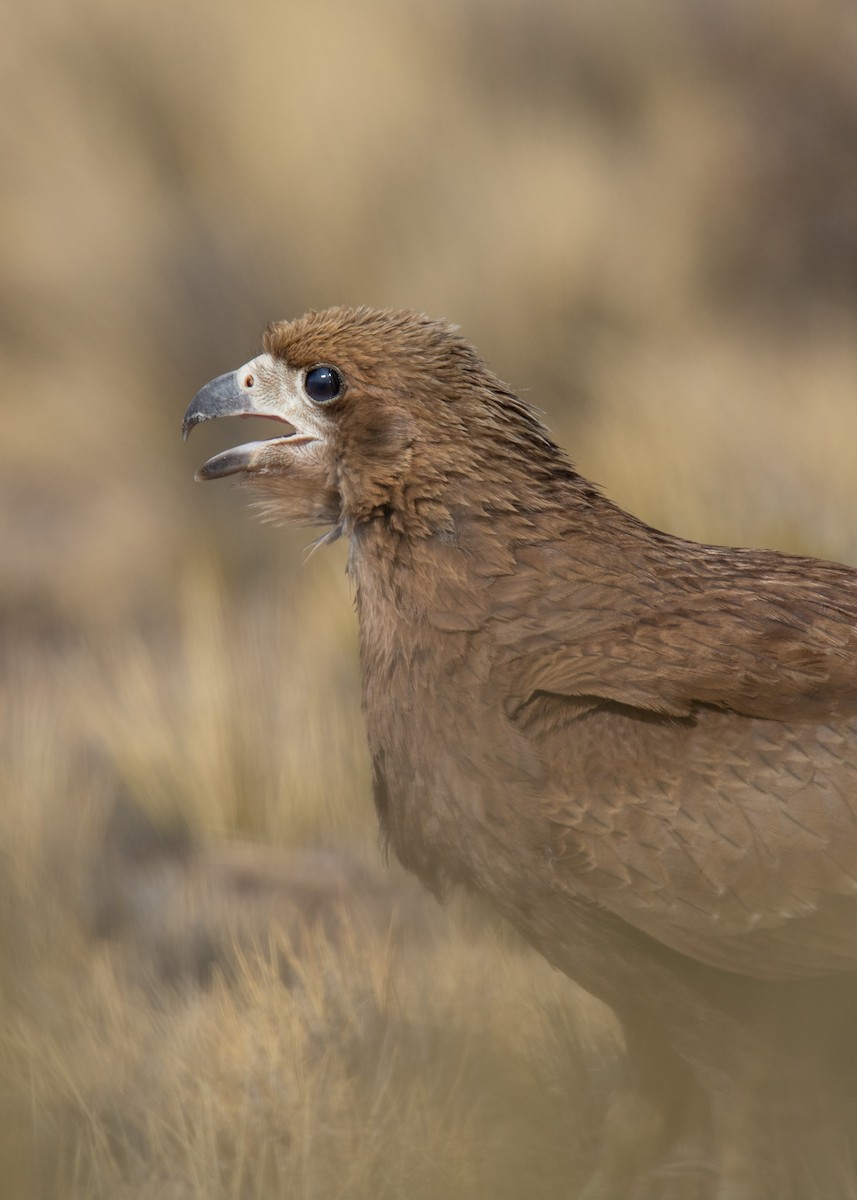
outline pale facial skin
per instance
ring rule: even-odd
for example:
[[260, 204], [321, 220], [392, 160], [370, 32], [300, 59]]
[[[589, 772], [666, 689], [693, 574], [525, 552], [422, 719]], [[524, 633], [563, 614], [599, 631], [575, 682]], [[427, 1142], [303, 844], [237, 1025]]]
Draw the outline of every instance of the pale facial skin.
[[290, 425], [293, 431], [278, 437], [241, 444], [213, 456], [196, 472], [196, 480], [203, 481], [238, 474], [276, 501], [278, 518], [315, 524], [335, 524], [339, 518], [340, 505], [332, 467], [324, 450], [332, 421], [323, 409], [324, 399], [312, 399], [307, 390], [307, 378], [318, 396], [324, 397], [342, 383], [332, 368], [296, 369], [264, 352], [234, 371], [216, 378], [199, 391], [185, 415], [182, 428], [184, 439], [199, 422], [226, 416], [263, 417]]

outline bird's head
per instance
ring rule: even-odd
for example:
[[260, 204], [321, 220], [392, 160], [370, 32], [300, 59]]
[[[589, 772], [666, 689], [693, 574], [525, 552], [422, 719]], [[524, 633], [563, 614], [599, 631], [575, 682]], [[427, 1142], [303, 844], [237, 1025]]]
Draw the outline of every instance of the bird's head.
[[212, 457], [196, 474], [201, 481], [238, 473], [260, 495], [269, 511], [286, 519], [353, 526], [358, 522], [380, 517], [417, 535], [441, 532], [452, 527], [454, 507], [473, 502], [488, 510], [505, 507], [541, 475], [547, 477], [566, 461], [530, 408], [499, 382], [452, 326], [411, 312], [337, 308], [270, 325], [264, 336], [264, 352], [243, 366], [208, 383], [193, 400], [183, 420], [184, 437], [198, 422], [222, 416], [267, 417], [290, 426], [286, 435], [238, 446]]

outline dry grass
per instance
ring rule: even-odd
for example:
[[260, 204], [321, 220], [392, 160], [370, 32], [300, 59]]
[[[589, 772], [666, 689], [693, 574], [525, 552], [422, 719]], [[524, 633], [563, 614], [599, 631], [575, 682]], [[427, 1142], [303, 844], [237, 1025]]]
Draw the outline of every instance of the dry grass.
[[[404, 882], [390, 885], [373, 849], [374, 829], [365, 790], [353, 795], [365, 772], [355, 715], [327, 705], [323, 746], [295, 721], [307, 691], [284, 699], [278, 656], [252, 658], [243, 639], [223, 639], [215, 615], [220, 592], [196, 579], [188, 594], [183, 633], [159, 655], [130, 638], [103, 657], [77, 650], [50, 660], [61, 681], [31, 647], [4, 703], [2, 725], [4, 886], [0, 907], [6, 1016], [0, 1038], [4, 1104], [17, 1115], [8, 1129], [21, 1193], [76, 1197], [415, 1196], [519, 1195], [548, 1196], [586, 1172], [615, 1055], [607, 1017], [534, 956], [490, 926], [411, 895]], [[334, 938], [310, 930], [296, 948], [277, 920], [248, 924], [246, 883], [214, 911], [230, 953], [205, 974], [165, 972], [145, 948], [169, 933], [175, 953], [193, 955], [193, 938], [217, 897], [192, 885], [176, 890], [166, 870], [185, 872], [183, 858], [129, 853], [125, 883], [146, 890], [123, 939], [104, 943], [87, 935], [108, 819], [121, 783], [164, 824], [179, 811], [198, 830], [251, 822], [272, 843], [338, 843], [369, 867], [347, 902], [351, 918]], [[355, 917], [368, 886], [398, 888], [407, 899], [401, 935], [392, 941], [382, 921], [367, 930]], [[304, 740], [301, 764], [279, 755], [268, 737], [272, 712]], [[279, 804], [251, 806], [249, 795], [270, 770], [281, 782]], [[291, 646], [289, 680], [296, 685], [309, 674], [315, 651]], [[242, 728], [240, 699], [246, 688], [262, 720]], [[234, 721], [217, 701], [223, 679], [233, 686]], [[105, 742], [99, 754], [85, 757], [94, 720]], [[158, 902], [182, 895], [182, 921]], [[214, 787], [206, 807], [199, 787]]]
[[[323, 844], [347, 856], [371, 896], [407, 894], [378, 861], [359, 708], [354, 627], [340, 546], [304, 558], [305, 535], [257, 526], [229, 488], [193, 486], [192, 467], [229, 436], [203, 427], [188, 452], [177, 440], [182, 408], [202, 381], [251, 355], [264, 322], [328, 303], [402, 304], [458, 320], [495, 367], [544, 409], [585, 473], [654, 524], [707, 540], [776, 546], [856, 561], [854, 455], [857, 426], [857, 212], [855, 26], [851, 0], [728, 0], [718, 5], [542, 1], [244, 5], [8, 4], [0, 53], [0, 139], [6, 168], [0, 202], [0, 341], [5, 407], [0, 463], [0, 1180], [10, 1196], [386, 1198], [571, 1197], [591, 1160], [615, 1062], [613, 1033], [602, 1012], [487, 921], [407, 898], [411, 943], [386, 937], [382, 922], [293, 941], [285, 917], [268, 929], [260, 899], [223, 891], [225, 838], [252, 836], [276, 855]], [[115, 874], [134, 894], [122, 938], [93, 939], [93, 906], [105, 908], [105, 838], [117, 797], [129, 798], [166, 831]], [[171, 952], [196, 963], [200, 928], [212, 947], [209, 973], [164, 974], [165, 925]]]

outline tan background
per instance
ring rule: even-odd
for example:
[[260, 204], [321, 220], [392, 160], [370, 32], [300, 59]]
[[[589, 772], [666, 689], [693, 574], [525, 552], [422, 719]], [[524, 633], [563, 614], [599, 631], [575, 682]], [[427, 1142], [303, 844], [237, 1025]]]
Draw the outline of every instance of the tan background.
[[[255, 1053], [288, 1030], [316, 1066], [305, 1014], [268, 981], [246, 1010], [200, 999], [195, 1032], [159, 1017], [124, 983], [105, 983], [105, 965], [79, 929], [107, 810], [116, 789], [128, 789], [146, 811], [182, 818], [196, 838], [250, 831], [278, 847], [336, 839], [378, 872], [358, 707], [353, 621], [340, 546], [305, 559], [306, 534], [258, 525], [239, 492], [192, 483], [193, 468], [232, 431], [202, 428], [187, 448], [178, 427], [189, 397], [208, 379], [254, 354], [265, 322], [338, 302], [413, 307], [458, 322], [494, 368], [544, 411], [584, 474], [659, 527], [706, 540], [768, 545], [857, 561], [857, 12], [850, 0], [319, 0], [318, 3], [6, 2], [0, 43], [0, 963], [11, 1016], [1, 1048], [24, 1195], [243, 1195], [258, 1177], [217, 1173], [217, 1137], [236, 1126], [253, 1054], [217, 1059], [242, 1038], [259, 1038]], [[484, 1125], [468, 1140], [469, 1092], [440, 1074], [420, 1110], [403, 1109], [407, 1089], [375, 1092], [326, 1025], [341, 1092], [299, 1110], [343, 1134], [301, 1156], [267, 1128], [245, 1127], [254, 1162], [270, 1151], [292, 1195], [552, 1195], [557, 1178], [570, 1179], [563, 1127], [540, 1150], [542, 1193], [526, 1152], [515, 1162], [486, 1155]], [[447, 945], [408, 1027], [442, 1023], [476, 1052], [474, 1072], [527, 1050], [535, 1107], [516, 1140], [531, 1147], [545, 1117], [556, 1025], [533, 1020], [533, 978], [542, 1000], [560, 985], [509, 950], [486, 950], [485, 978], [494, 981], [477, 1004], [468, 954]], [[406, 1129], [390, 1167], [390, 1140], [376, 1144], [362, 1122], [367, 1103]], [[418, 1148], [432, 1145], [459, 1173], [432, 1175]], [[210, 1104], [210, 1125], [196, 1139], [179, 1118]], [[329, 1106], [356, 1077], [372, 1097]], [[490, 1047], [477, 1052], [469, 1031], [475, 1005]]]

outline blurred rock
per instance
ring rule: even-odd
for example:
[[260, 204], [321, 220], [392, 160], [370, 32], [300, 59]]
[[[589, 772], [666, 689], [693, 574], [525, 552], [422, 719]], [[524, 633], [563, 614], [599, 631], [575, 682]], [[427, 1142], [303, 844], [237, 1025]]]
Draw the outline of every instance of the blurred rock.
[[373, 874], [351, 852], [318, 846], [284, 850], [249, 841], [195, 842], [182, 826], [160, 826], [129, 798], [120, 796], [108, 820], [100, 853], [92, 871], [87, 920], [92, 935], [115, 942], [132, 968], [169, 984], [207, 983], [216, 971], [230, 978], [244, 957], [258, 955], [275, 960], [285, 983], [297, 982], [302, 958], [364, 943], [367, 951], [384, 943], [393, 949], [424, 942], [443, 923], [442, 913], [415, 883], [397, 873]]

